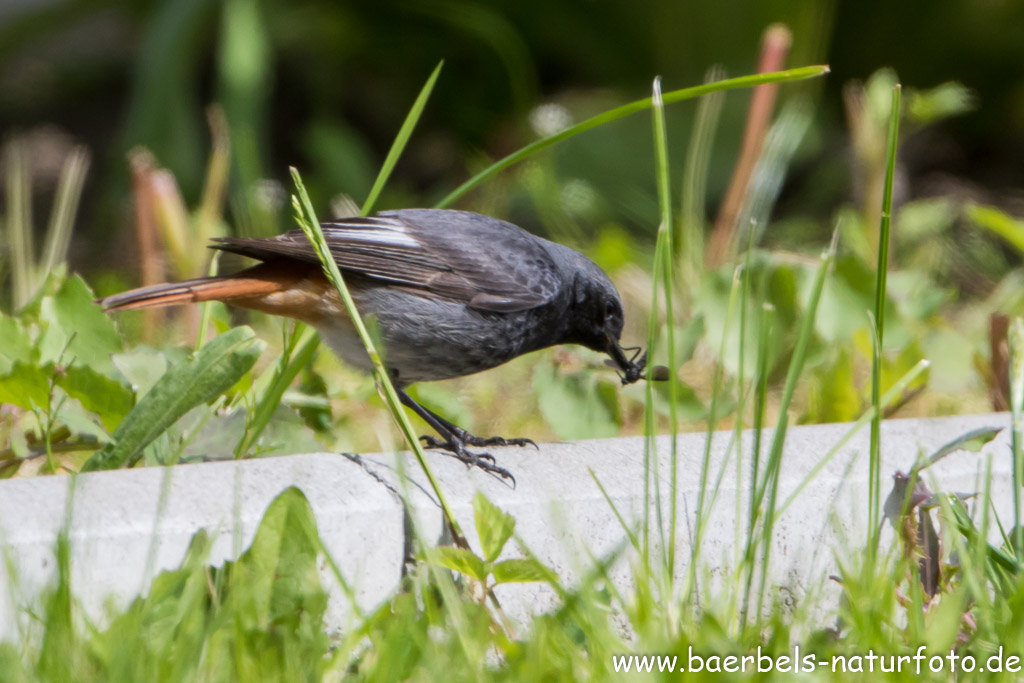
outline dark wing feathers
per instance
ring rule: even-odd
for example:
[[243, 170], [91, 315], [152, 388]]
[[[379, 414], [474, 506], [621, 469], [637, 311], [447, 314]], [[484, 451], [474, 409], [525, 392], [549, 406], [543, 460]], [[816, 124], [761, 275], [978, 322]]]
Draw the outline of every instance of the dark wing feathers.
[[[510, 223], [473, 213], [445, 210], [414, 209], [383, 213], [373, 218], [352, 218], [323, 225], [325, 238], [339, 268], [457, 300], [479, 309], [508, 312], [536, 307], [552, 299], [561, 288], [561, 276], [551, 257], [537, 238]], [[314, 250], [300, 229], [270, 238], [223, 238], [215, 240], [215, 248], [262, 260], [284, 257], [318, 264]]]

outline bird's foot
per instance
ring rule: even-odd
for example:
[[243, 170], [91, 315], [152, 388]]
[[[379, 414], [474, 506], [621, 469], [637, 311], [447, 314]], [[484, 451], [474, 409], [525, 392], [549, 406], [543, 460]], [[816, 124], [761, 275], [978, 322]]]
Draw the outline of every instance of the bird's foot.
[[[529, 445], [539, 450], [539, 446], [530, 438], [507, 438], [499, 436], [487, 437], [479, 437], [466, 432], [457, 435], [458, 439], [465, 445], [477, 447], [500, 446], [513, 446], [524, 447]], [[420, 437], [427, 448], [437, 448], [451, 450], [449, 441], [445, 441], [431, 435], [425, 435]]]
[[[465, 445], [487, 445], [461, 439], [443, 440], [430, 435], [420, 436], [427, 448], [434, 448], [446, 451], [465, 464], [468, 468], [477, 467], [491, 475], [504, 480], [509, 480], [515, 487], [515, 477], [506, 469], [496, 465], [494, 457], [488, 453], [479, 453], [467, 450]], [[490, 441], [481, 439], [479, 441]]]

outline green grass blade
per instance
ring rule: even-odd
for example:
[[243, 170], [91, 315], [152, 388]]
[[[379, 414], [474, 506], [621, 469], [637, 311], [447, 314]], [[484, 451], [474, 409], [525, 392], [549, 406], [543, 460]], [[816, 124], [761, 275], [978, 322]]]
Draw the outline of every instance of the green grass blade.
[[675, 237], [671, 200], [667, 134], [661, 88], [660, 76], [654, 80], [652, 88], [652, 113], [655, 148], [656, 176], [660, 215], [658, 241], [665, 241], [660, 251], [662, 258], [662, 282], [653, 285], [663, 287], [666, 311], [667, 354], [670, 371], [669, 380], [670, 453], [669, 510], [668, 543], [666, 560], [669, 582], [674, 577], [677, 521], [678, 458], [676, 436], [678, 429], [678, 384], [676, 350], [674, 337], [675, 319], [673, 306]]
[[[681, 203], [681, 233], [679, 243], [675, 245], [682, 266], [680, 274], [682, 282], [688, 287], [696, 287], [703, 266], [706, 189], [711, 157], [711, 150], [725, 97], [725, 92], [717, 92], [701, 98], [698, 104], [683, 175]], [[713, 67], [706, 75], [705, 82], [715, 82], [724, 79], [724, 71], [719, 67]]]
[[1010, 374], [1011, 409], [1012, 425], [1011, 437], [1013, 484], [1014, 527], [1016, 555], [1019, 562], [1024, 560], [1024, 530], [1021, 526], [1021, 487], [1024, 482], [1024, 455], [1022, 455], [1022, 442], [1024, 431], [1024, 382], [1024, 320], [1018, 318], [1013, 321], [1009, 336], [1011, 353]]
[[[656, 421], [655, 394], [653, 382], [645, 382], [644, 443], [644, 466], [643, 521], [642, 526], [643, 536], [642, 553], [644, 566], [649, 567], [651, 487], [653, 481], [655, 503], [660, 502], [660, 480], [656, 439]], [[658, 283], [662, 281], [662, 271], [665, 260], [662, 252], [669, 248], [663, 231], [659, 229], [659, 237], [656, 242], [652, 278], [650, 318], [648, 324], [647, 351], [650, 358], [654, 356], [658, 336]], [[659, 530], [663, 530], [661, 524], [661, 509], [659, 504], [656, 508], [658, 518]]]
[[770, 557], [772, 531], [777, 514], [776, 503], [783, 448], [788, 426], [788, 411], [798, 379], [802, 372], [807, 349], [813, 334], [815, 317], [825, 282], [835, 257], [836, 249], [835, 235], [831, 245], [822, 256], [806, 309], [804, 313], [798, 338], [790, 363], [779, 407], [779, 418], [774, 432], [765, 470], [764, 486], [759, 487], [755, 509], [760, 507], [767, 493], [767, 503], [764, 510], [764, 542], [761, 548], [761, 575], [758, 594], [757, 614], [761, 613]]
[[421, 90], [401, 127], [366, 199], [360, 213], [365, 216], [370, 213], [408, 141], [425, 107], [443, 66], [443, 59], [436, 67]]
[[258, 398], [251, 419], [247, 425], [246, 433], [236, 447], [234, 455], [236, 459], [241, 458], [254, 446], [281, 403], [283, 395], [300, 371], [310, 363], [318, 346], [319, 338], [315, 331], [302, 324], [296, 331], [274, 369], [271, 382]]
[[41, 265], [38, 275], [42, 281], [54, 267], [66, 260], [72, 231], [90, 161], [89, 152], [83, 147], [76, 147], [67, 158], [61, 171], [52, 212], [45, 239]]
[[21, 141], [15, 139], [8, 143], [5, 156], [5, 174], [7, 253], [11, 282], [12, 310], [18, 310], [31, 299], [33, 284], [35, 280], [34, 256], [32, 243], [31, 186], [30, 167]]
[[588, 468], [588, 472], [598, 488], [606, 502], [618, 521], [620, 526], [628, 538], [632, 547], [638, 551], [641, 549], [640, 541], [633, 530], [629, 527], [620, 511], [597, 476], [591, 468]]
[[[201, 306], [200, 320], [198, 328], [195, 349], [198, 350], [205, 344], [213, 309], [214, 300], [205, 301]], [[215, 249], [209, 263], [207, 277], [216, 277], [219, 271], [219, 264], [220, 256], [223, 252]]]
[[[829, 450], [806, 475], [778, 509], [779, 516], [791, 505], [806, 486], [810, 483], [853, 436], [874, 417], [876, 407], [870, 406], [847, 431]], [[922, 373], [930, 367], [930, 361], [922, 359], [898, 380], [881, 399], [880, 404], [883, 411], [902, 397], [907, 388], [920, 377]]]
[[876, 277], [874, 317], [877, 327], [878, 352], [875, 356], [872, 367], [872, 402], [874, 413], [871, 424], [869, 471], [869, 533], [874, 537], [878, 534], [880, 509], [881, 461], [880, 426], [882, 414], [880, 405], [881, 393], [881, 354], [884, 349], [885, 315], [885, 304], [887, 297], [887, 276], [893, 188], [901, 104], [901, 87], [898, 82], [893, 88], [892, 93], [886, 168], [884, 186]]
[[455, 541], [465, 546], [465, 539], [440, 486], [426, 459], [423, 449], [402, 406], [375, 344], [368, 331], [345, 283], [337, 264], [331, 254], [324, 237], [323, 232], [297, 169], [292, 167], [290, 171], [298, 194], [293, 197], [293, 205], [299, 225], [314, 248], [320, 260], [326, 275], [335, 287], [341, 297], [347, 312], [373, 364], [375, 380], [389, 410], [407, 441], [439, 502]]
[[[437, 203], [437, 209], [446, 207], [497, 173], [540, 151], [581, 133], [628, 116], [652, 106], [652, 98], [644, 98], [594, 116], [564, 130], [536, 141], [505, 157], [473, 176]], [[818, 65], [762, 74], [750, 75], [672, 91], [664, 94], [662, 98], [665, 105], [720, 91], [758, 86], [764, 84], [796, 81], [823, 75], [829, 72], [829, 66]]]

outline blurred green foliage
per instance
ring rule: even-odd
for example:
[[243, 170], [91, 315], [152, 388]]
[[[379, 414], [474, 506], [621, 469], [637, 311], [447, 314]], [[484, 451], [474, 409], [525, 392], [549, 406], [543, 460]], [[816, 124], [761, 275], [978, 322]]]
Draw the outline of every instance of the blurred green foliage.
[[[899, 162], [882, 374], [887, 387], [923, 356], [934, 363], [927, 381], [939, 392], [913, 409], [926, 414], [983, 407], [991, 384], [986, 315], [1024, 312], [1024, 300], [1013, 292], [1020, 275], [1019, 192], [1024, 51], [1013, 29], [1024, 10], [1011, 3], [971, 4], [942, 0], [925, 15], [878, 1], [685, 5], [659, 0], [633, 5], [511, 2], [348, 3], [262, 0], [71, 0], [49, 4], [15, 3], [0, 9], [0, 130], [17, 137], [8, 158], [0, 278], [18, 283], [7, 311], [25, 304], [64, 256], [105, 294], [124, 287], [151, 264], [168, 279], [205, 273], [207, 236], [224, 233], [267, 234], [292, 227], [286, 207], [285, 169], [299, 165], [322, 216], [358, 213], [397, 131], [435, 65], [445, 62], [415, 131], [381, 195], [380, 207], [431, 205], [495, 159], [622, 103], [644, 96], [651, 76], [662, 74], [665, 90], [699, 83], [714, 63], [731, 76], [754, 71], [764, 27], [781, 20], [793, 31], [787, 65], [831, 63], [830, 77], [783, 86], [739, 214], [732, 256], [750, 243], [749, 297], [731, 310], [734, 266], [703, 268], [701, 249], [735, 165], [750, 97], [742, 91], [666, 108], [670, 193], [682, 192], [675, 319], [657, 335], [651, 362], [665, 363], [671, 328], [680, 377], [674, 409], [687, 425], [707, 418], [715, 368], [721, 364], [729, 387], [741, 367], [755, 367], [762, 304], [773, 308], [765, 362], [776, 387], [788, 366], [817, 256], [838, 221], [839, 248], [808, 350], [809, 383], [795, 403], [804, 421], [853, 419], [865, 408], [872, 351], [869, 332], [890, 90], [899, 73], [908, 87]], [[460, 200], [459, 206], [498, 215], [584, 250], [611, 274], [627, 299], [627, 340], [641, 339], [650, 303], [653, 238], [659, 219], [649, 119], [634, 115], [567, 141], [499, 174]], [[638, 430], [642, 390], [619, 388], [591, 354], [568, 349], [449, 385], [416, 388], [421, 400], [471, 428], [572, 438]], [[241, 402], [207, 446], [235, 444], [236, 455], [273, 451], [254, 442], [272, 417], [296, 428], [307, 424], [328, 448], [374, 448], [387, 428], [360, 419], [380, 406], [371, 383], [339, 368], [333, 357], [304, 348], [278, 375], [259, 363], [230, 394]], [[26, 382], [64, 347], [85, 345], [75, 363], [126, 387], [147, 358], [166, 370], [186, 360], [169, 342], [193, 338], [197, 323], [220, 331], [250, 320], [267, 340], [265, 321], [210, 307], [200, 323], [187, 312], [158, 349], [119, 345], [111, 367], [109, 334], [84, 343], [69, 319], [49, 326], [31, 305], [0, 323], [0, 338], [13, 340], [0, 357], [3, 380]], [[79, 183], [55, 179], [73, 143], [84, 143], [98, 157], [78, 210]], [[53, 252], [37, 262], [31, 209], [55, 195]], [[148, 196], [162, 248], [145, 247], [131, 229]], [[118, 322], [129, 341], [151, 340], [161, 320], [128, 313]], [[107, 406], [92, 412], [96, 434], [109, 434], [117, 422]], [[740, 386], [719, 397], [718, 418], [737, 409]], [[179, 448], [157, 438], [149, 460], [167, 461]], [[492, 406], [499, 392], [523, 396], [514, 412]], [[29, 414], [19, 415], [12, 444], [24, 442]], [[284, 327], [284, 358], [295, 340]]]
[[[129, 223], [124, 152], [142, 144], [177, 177], [190, 204], [198, 201], [208, 147], [204, 108], [214, 101], [224, 106], [233, 146], [231, 205], [235, 229], [271, 232], [283, 227], [259, 180], [284, 180], [289, 163], [302, 168], [318, 206], [342, 192], [361, 201], [413, 97], [434, 65], [443, 58], [447, 66], [417, 135], [384, 196], [383, 206], [429, 205], [482, 163], [530, 141], [544, 117], [538, 105], [553, 105], [553, 116], [575, 121], [614, 102], [642, 96], [652, 75], [662, 74], [666, 89], [700, 81], [709, 65], [721, 63], [729, 74], [752, 72], [762, 31], [771, 21], [787, 23], [795, 35], [789, 64], [830, 63], [833, 77], [798, 88], [818, 101], [812, 133], [797, 154], [798, 172], [788, 185], [784, 214], [826, 217], [851, 188], [839, 150], [845, 143], [841, 90], [850, 79], [865, 79], [880, 66], [892, 66], [908, 83], [929, 86], [956, 80], [975, 93], [979, 111], [938, 132], [946, 158], [922, 153], [916, 161], [924, 172], [935, 166], [1009, 186], [1019, 185], [1021, 170], [1015, 161], [1024, 142], [1020, 111], [1024, 89], [1024, 46], [1018, 35], [1024, 12], [1020, 3], [940, 0], [921, 13], [910, 3], [770, 0], [753, 4], [733, 0], [708, 5], [655, 0], [640, 3], [498, 2], [435, 0], [426, 3], [251, 0], [61, 0], [45, 3], [14, 1], [0, 8], [0, 132], [50, 124], [102, 154], [99, 172], [90, 184], [74, 264], [91, 268], [119, 249]], [[646, 121], [622, 121], [611, 134], [582, 137], [554, 154], [556, 187], [572, 182], [596, 196], [586, 211], [540, 211], [527, 183], [514, 179], [483, 191], [469, 202], [565, 239], [564, 225], [582, 220], [584, 233], [612, 220], [634, 234], [652, 234], [657, 215]], [[711, 207], [724, 190], [741, 135], [747, 95], [727, 97], [707, 183]], [[952, 111], [963, 101], [965, 91], [947, 88], [931, 98], [908, 101], [910, 115], [926, 119]], [[670, 130], [688, 130], [693, 108], [668, 110]]]

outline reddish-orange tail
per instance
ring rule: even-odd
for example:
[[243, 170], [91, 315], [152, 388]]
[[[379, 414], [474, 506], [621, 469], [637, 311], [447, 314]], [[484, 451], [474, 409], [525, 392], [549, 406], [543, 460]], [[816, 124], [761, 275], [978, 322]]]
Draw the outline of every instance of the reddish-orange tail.
[[259, 278], [229, 277], [206, 278], [176, 283], [168, 283], [139, 288], [97, 300], [107, 311], [117, 311], [195, 303], [212, 300], [227, 301], [234, 299], [255, 297], [273, 293], [281, 290], [281, 283]]
[[216, 300], [267, 313], [287, 316], [307, 322], [318, 322], [324, 314], [337, 309], [329, 284], [318, 268], [302, 263], [272, 262], [258, 265], [231, 276], [203, 278], [176, 283], [168, 283], [139, 288], [97, 300], [106, 311], [119, 311], [195, 303]]
[[251, 299], [260, 299], [294, 285], [295, 277], [281, 268], [261, 264], [234, 275], [196, 279], [182, 282], [161, 284], [139, 288], [97, 300], [98, 304], [108, 311], [117, 311], [195, 303], [213, 300], [229, 302]]

